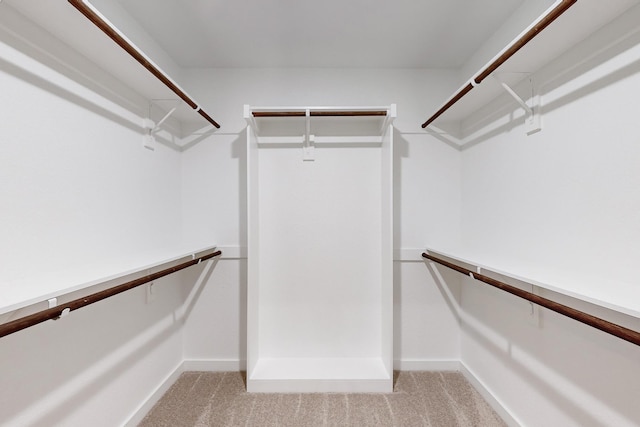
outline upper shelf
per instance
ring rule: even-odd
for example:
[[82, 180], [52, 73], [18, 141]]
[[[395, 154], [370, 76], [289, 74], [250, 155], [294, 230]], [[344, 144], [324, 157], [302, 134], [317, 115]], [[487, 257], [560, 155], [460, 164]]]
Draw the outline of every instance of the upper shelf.
[[214, 120], [184, 91], [140, 50], [136, 47], [112, 24], [92, 6], [88, 2], [81, 0], [68, 0], [73, 6], [125, 51], [141, 65], [166, 86], [177, 96], [215, 127], [219, 129], [220, 125]]
[[244, 117], [251, 126], [258, 138], [258, 143], [262, 144], [275, 143], [279, 144], [286, 143], [299, 145], [305, 143], [311, 137], [316, 144], [347, 143], [365, 144], [374, 143], [381, 143], [383, 137], [396, 116], [396, 104], [385, 106], [348, 107], [343, 106], [277, 107], [260, 107], [245, 105]]
[[544, 13], [500, 52], [484, 67], [480, 70], [423, 123], [422, 128], [449, 122], [460, 122], [506, 92], [499, 81], [511, 86], [517, 85], [528, 76], [539, 70], [566, 51], [637, 3], [635, 0], [613, 0], [605, 2], [598, 0], [560, 0]]

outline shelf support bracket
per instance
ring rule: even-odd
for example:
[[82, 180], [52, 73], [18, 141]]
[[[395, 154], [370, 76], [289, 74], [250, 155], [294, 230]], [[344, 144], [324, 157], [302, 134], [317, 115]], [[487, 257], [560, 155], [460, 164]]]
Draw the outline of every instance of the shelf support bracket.
[[154, 124], [151, 130], [150, 134], [156, 133], [161, 130], [160, 128], [163, 123], [176, 111], [182, 102], [180, 99], [169, 98], [171, 99], [150, 99], [149, 104], [148, 119], [151, 119], [152, 115], [152, 110], [155, 104], [162, 112], [162, 107], [158, 106], [162, 102], [167, 102], [174, 105], [158, 122]]
[[173, 107], [170, 111], [166, 113], [166, 114], [155, 126], [152, 130], [153, 131], [150, 132], [155, 133], [159, 131], [162, 124], [176, 111], [177, 107]]
[[[143, 136], [143, 147], [154, 152], [156, 143], [155, 135], [162, 130], [162, 126], [176, 111], [179, 107], [182, 101], [179, 99], [175, 99], [150, 99], [148, 106], [148, 114], [143, 120], [144, 135]], [[164, 112], [162, 108], [157, 105], [160, 102], [170, 102], [174, 106], [167, 112], [164, 115], [157, 123], [152, 119], [152, 111], [154, 106], [158, 106], [162, 112]]]
[[525, 130], [527, 135], [533, 134], [541, 130], [541, 121], [539, 109], [540, 105], [540, 97], [532, 77], [528, 77], [531, 93], [532, 106], [531, 107], [506, 83], [502, 81], [496, 76], [494, 75], [495, 79], [503, 88], [521, 107], [525, 112]]

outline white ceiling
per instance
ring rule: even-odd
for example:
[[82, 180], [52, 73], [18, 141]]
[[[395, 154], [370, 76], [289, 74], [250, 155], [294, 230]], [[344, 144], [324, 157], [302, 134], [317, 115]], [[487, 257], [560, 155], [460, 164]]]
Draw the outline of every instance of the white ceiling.
[[459, 68], [473, 53], [526, 0], [166, 0], [118, 0], [135, 21], [182, 67], [395, 67]]

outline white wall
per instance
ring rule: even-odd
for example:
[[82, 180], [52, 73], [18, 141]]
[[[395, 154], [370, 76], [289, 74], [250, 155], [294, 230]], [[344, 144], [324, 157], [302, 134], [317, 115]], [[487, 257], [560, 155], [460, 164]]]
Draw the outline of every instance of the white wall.
[[[2, 283], [20, 283], [21, 288], [8, 291], [27, 294], [33, 286], [36, 293], [46, 290], [49, 284], [33, 282], [33, 275], [69, 275], [81, 265], [83, 270], [100, 269], [104, 264], [116, 266], [131, 255], [140, 260], [140, 253], [175, 247], [181, 240], [180, 207], [167, 201], [180, 198], [180, 154], [161, 146], [154, 153], [142, 148], [142, 121], [135, 109], [142, 100], [46, 33], [39, 30], [6, 6], [0, 22], [3, 26], [0, 62], [4, 102], [0, 107], [3, 119], [1, 169], [3, 232], [3, 243], [0, 254], [6, 263], [2, 271]], [[33, 266], [32, 257], [38, 255], [37, 269]]]
[[[242, 117], [243, 104], [280, 106], [311, 105], [388, 105], [395, 102], [398, 107], [395, 138], [395, 248], [409, 248], [397, 255], [417, 259], [427, 242], [444, 242], [457, 237], [459, 229], [460, 185], [459, 152], [418, 130], [425, 115], [436, 107], [436, 103], [456, 87], [456, 75], [447, 71], [336, 69], [219, 69], [215, 70], [193, 70], [186, 73], [189, 92], [198, 93], [204, 105], [223, 125], [221, 131], [183, 152], [183, 226], [187, 240], [197, 246], [212, 240], [222, 247], [227, 256], [240, 253], [238, 247], [246, 247], [246, 174], [245, 123]], [[457, 319], [440, 290], [422, 263], [397, 262], [395, 270], [395, 359], [414, 362], [412, 367], [445, 366], [435, 362], [457, 360], [459, 356]], [[244, 329], [245, 325], [246, 262], [222, 259], [207, 284], [186, 325], [185, 359], [207, 360], [210, 366], [218, 366], [214, 361], [243, 360], [246, 356]], [[219, 324], [220, 313], [225, 313], [225, 324]]]
[[[462, 231], [464, 252], [480, 254], [488, 264], [495, 263], [519, 273], [522, 268], [553, 284], [614, 300], [620, 295], [637, 295], [621, 303], [638, 310], [637, 258], [640, 253], [640, 172], [640, 133], [637, 126], [638, 96], [640, 89], [640, 34], [637, 30], [640, 11], [638, 7], [540, 72], [536, 77], [543, 87], [543, 131], [527, 137], [519, 119], [505, 120], [512, 111], [496, 103], [484, 113], [505, 123], [462, 153]], [[530, 320], [528, 304], [470, 279], [463, 280], [461, 295], [462, 361], [524, 426], [637, 426], [640, 422], [640, 351], [639, 347], [543, 309], [539, 325]], [[543, 294], [640, 331], [640, 319], [615, 313], [547, 292]]]
[[[140, 98], [4, 5], [0, 14], [0, 81], [2, 129], [0, 135], [0, 258], [0, 306], [7, 305], [118, 272], [138, 265], [160, 260], [154, 257], [181, 244], [180, 201], [181, 182], [179, 153], [159, 145], [154, 153], [142, 148], [141, 119], [134, 109]], [[156, 301], [146, 305], [143, 287], [73, 312], [59, 321], [50, 321], [0, 339], [0, 424], [10, 426], [97, 425], [110, 426], [121, 425], [182, 361], [181, 307], [194, 283], [175, 275], [156, 282]]]

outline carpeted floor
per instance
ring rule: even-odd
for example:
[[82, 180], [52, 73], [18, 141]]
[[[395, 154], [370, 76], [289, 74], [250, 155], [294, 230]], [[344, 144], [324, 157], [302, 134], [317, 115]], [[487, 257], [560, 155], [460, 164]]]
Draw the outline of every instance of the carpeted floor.
[[456, 372], [396, 372], [394, 392], [387, 394], [343, 394], [339, 393], [307, 394], [270, 394], [246, 393], [243, 373], [188, 372], [183, 374], [153, 408], [140, 425], [152, 427], [169, 426], [173, 427], [184, 426], [202, 427], [207, 426], [258, 426], [262, 427], [289, 426], [301, 427], [312, 426], [420, 426], [443, 427], [466, 426], [507, 426], [461, 374]]

